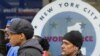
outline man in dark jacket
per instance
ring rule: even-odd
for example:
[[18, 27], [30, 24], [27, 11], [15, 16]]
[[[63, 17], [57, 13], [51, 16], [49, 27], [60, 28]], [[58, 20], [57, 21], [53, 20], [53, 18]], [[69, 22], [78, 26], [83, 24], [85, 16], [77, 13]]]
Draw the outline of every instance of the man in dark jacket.
[[7, 49], [6, 48], [6, 43], [5, 45], [6, 42], [4, 38], [4, 33], [0, 28], [0, 56], [6, 56]]
[[20, 46], [19, 50], [18, 51], [18, 56], [42, 56], [42, 48], [39, 44], [37, 40], [32, 39], [34, 32], [34, 30], [31, 24], [31, 23], [24, 19], [16, 18], [11, 20], [9, 25], [10, 25], [8, 29], [6, 29], [6, 33], [9, 37], [9, 41], [10, 39], [9, 43], [10, 42], [12, 46]]
[[61, 51], [62, 56], [83, 56], [80, 50], [83, 43], [83, 39], [82, 34], [78, 31], [72, 31], [67, 33], [66, 33], [63, 38], [62, 44], [61, 48], [62, 46], [62, 53]]

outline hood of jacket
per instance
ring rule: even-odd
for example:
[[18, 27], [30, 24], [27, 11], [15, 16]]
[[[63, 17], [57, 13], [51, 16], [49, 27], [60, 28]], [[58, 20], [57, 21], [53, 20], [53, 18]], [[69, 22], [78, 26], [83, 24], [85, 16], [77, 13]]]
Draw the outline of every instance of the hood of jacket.
[[27, 42], [20, 46], [20, 50], [21, 49], [28, 47], [33, 47], [39, 49], [42, 53], [43, 50], [41, 46], [37, 40], [35, 39], [30, 39], [26, 41]]

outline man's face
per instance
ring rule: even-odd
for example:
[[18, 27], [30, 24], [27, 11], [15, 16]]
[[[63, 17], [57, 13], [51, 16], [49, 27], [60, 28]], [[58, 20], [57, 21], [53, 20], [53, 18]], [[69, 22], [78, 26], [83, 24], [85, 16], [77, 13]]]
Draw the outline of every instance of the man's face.
[[62, 50], [61, 54], [65, 56], [70, 55], [72, 55], [75, 51], [76, 46], [75, 46], [70, 42], [66, 40], [63, 40], [62, 43], [62, 47], [61, 45]]
[[21, 34], [17, 34], [9, 32], [5, 33], [8, 35], [10, 44], [13, 46], [15, 46], [20, 45], [21, 41]]

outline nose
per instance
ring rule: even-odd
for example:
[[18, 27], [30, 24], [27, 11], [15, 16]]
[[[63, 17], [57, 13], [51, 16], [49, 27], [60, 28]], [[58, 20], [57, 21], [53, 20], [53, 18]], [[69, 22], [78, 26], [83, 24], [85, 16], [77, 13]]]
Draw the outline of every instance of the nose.
[[6, 36], [5, 39], [10, 39], [9, 36]]
[[64, 44], [62, 44], [61, 46], [62, 50], [64, 48]]
[[6, 32], [5, 35], [5, 39], [10, 39], [8, 34]]

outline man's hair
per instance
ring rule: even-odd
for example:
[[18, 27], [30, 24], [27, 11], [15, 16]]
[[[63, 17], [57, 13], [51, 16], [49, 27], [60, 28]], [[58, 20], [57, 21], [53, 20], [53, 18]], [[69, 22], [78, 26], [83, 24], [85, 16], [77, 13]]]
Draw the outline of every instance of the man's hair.
[[48, 51], [49, 49], [49, 45], [50, 47], [48, 40], [37, 35], [34, 35], [34, 36], [39, 42], [39, 43], [43, 49], [44, 50]]
[[23, 33], [24, 33], [24, 34], [26, 38], [27, 39], [31, 39], [33, 37], [34, 31], [33, 33], [34, 29], [33, 31], [30, 29], [26, 29], [28, 28], [24, 29], [20, 29], [18, 32], [18, 34]]

